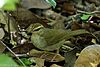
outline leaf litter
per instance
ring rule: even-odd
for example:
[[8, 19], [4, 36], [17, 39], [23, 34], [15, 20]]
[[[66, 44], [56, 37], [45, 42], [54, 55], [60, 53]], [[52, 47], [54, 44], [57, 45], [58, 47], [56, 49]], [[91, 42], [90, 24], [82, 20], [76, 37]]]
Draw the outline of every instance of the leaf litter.
[[51, 0], [22, 0], [20, 4], [15, 11], [3, 12], [5, 11], [0, 11], [0, 54], [0, 61], [3, 60], [0, 64], [3, 67], [4, 64], [7, 63], [6, 65], [8, 65], [8, 61], [6, 62], [5, 61], [9, 59], [10, 62], [9, 63], [14, 63], [13, 65], [17, 66], [32, 67], [83, 67], [81, 66], [90, 67], [99, 67], [100, 63], [100, 61], [98, 60], [100, 56], [99, 55], [100, 45], [99, 47], [100, 41], [100, 34], [99, 29], [100, 31], [100, 1], [98, 0], [55, 0], [57, 1]]

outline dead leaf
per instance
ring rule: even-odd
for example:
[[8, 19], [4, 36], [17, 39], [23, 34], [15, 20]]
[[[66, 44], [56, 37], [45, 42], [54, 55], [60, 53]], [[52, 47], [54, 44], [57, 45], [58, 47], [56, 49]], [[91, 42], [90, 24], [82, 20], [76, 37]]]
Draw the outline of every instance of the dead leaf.
[[28, 58], [32, 61], [35, 61], [36, 65], [33, 67], [44, 67], [44, 63], [45, 59], [38, 58], [34, 57], [30, 58]]
[[26, 8], [28, 9], [33, 8], [46, 9], [51, 7], [50, 3], [49, 5], [45, 0], [21, 0], [21, 4]]
[[97, 0], [85, 0], [83, 1], [87, 1], [91, 3], [95, 3], [95, 4], [99, 1]]
[[[22, 28], [26, 28], [32, 24], [36, 23], [40, 23], [41, 24], [45, 27], [46, 27], [50, 26], [45, 22], [38, 16], [27, 9], [22, 7], [18, 7], [16, 11], [12, 11], [11, 13], [12, 17], [14, 17], [21, 29]], [[29, 0], [27, 0], [27, 1], [28, 1]]]
[[23, 54], [28, 53], [31, 49], [35, 48], [34, 47], [32, 43], [27, 43], [27, 42], [23, 44], [16, 47], [12, 49], [14, 52], [14, 53], [19, 54]]
[[55, 29], [65, 29], [64, 23], [65, 19], [66, 18], [60, 17], [59, 16], [56, 20], [54, 26], [53, 24], [54, 28]]
[[82, 26], [82, 25], [77, 22], [78, 21], [73, 21], [71, 28], [73, 30], [77, 30], [83, 27]]
[[0, 30], [0, 39], [2, 39], [3, 38], [5, 34], [3, 29], [1, 27]]
[[5, 25], [4, 29], [8, 32], [8, 21], [7, 21], [9, 18], [10, 26], [10, 31], [12, 32], [16, 32], [16, 27], [15, 20], [14, 19], [10, 17], [8, 18], [7, 14], [2, 11], [0, 13], [0, 23]]
[[100, 45], [96, 44], [95, 45], [91, 45], [85, 48], [81, 51], [80, 55], [76, 61], [74, 67], [98, 67], [100, 64]]
[[4, 52], [4, 51], [6, 48], [0, 40], [0, 53]]
[[69, 2], [65, 2], [63, 5], [64, 10], [68, 13], [70, 14], [74, 14], [76, 9], [75, 9], [73, 4]]
[[49, 67], [63, 67], [56, 64], [53, 64]]
[[40, 51], [34, 49], [29, 52], [29, 56], [31, 56], [44, 59], [47, 61], [51, 62], [52, 59], [52, 62], [59, 62], [64, 60], [64, 57], [59, 54], [53, 53], [52, 52]]
[[66, 62], [64, 66], [65, 67], [73, 67], [76, 60], [76, 51], [78, 50], [75, 49], [70, 51], [69, 51], [65, 53], [65, 62]]

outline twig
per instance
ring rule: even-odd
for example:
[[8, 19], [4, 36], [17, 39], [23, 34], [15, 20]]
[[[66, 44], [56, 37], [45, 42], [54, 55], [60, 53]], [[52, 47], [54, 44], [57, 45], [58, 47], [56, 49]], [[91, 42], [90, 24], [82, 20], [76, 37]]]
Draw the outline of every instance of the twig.
[[13, 54], [21, 63], [24, 67], [26, 67], [26, 65], [18, 58], [20, 57], [17, 57], [15, 53], [5, 44], [0, 40], [1, 43]]
[[79, 10], [77, 10], [77, 12], [81, 13], [85, 13], [89, 14], [87, 13], [95, 14], [100, 13], [100, 11], [99, 11], [87, 12]]
[[52, 59], [51, 58], [51, 62], [53, 62], [55, 58], [56, 58], [59, 53], [59, 49], [57, 49], [56, 53]]
[[8, 24], [8, 31], [9, 41], [9, 43], [11, 39], [11, 35], [10, 31], [11, 33], [10, 28], [10, 23], [9, 12], [7, 12], [7, 21], [6, 21]]

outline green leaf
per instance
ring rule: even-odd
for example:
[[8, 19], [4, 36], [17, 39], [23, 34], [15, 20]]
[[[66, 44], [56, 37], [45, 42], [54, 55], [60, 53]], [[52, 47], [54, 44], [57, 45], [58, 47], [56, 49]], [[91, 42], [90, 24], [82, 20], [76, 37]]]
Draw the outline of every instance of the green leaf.
[[53, 6], [54, 9], [56, 7], [56, 3], [55, 0], [46, 0], [46, 2], [47, 2], [52, 6]]
[[4, 54], [0, 54], [0, 67], [18, 67], [18, 65], [12, 58], [7, 55]]
[[16, 7], [12, 2], [11, 4], [7, 4], [2, 8], [5, 10], [15, 10], [16, 8]]
[[88, 20], [91, 15], [89, 14], [82, 14], [84, 15], [80, 18], [83, 20]]
[[5, 3], [2, 8], [4, 10], [9, 10], [7, 11], [11, 10], [15, 10], [16, 8], [16, 3], [20, 2], [18, 1], [20, 0], [4, 0]]
[[44, 65], [45, 59], [44, 59], [33, 57], [30, 58], [31, 61], [35, 61], [36, 65], [33, 67], [44, 67]]
[[25, 65], [29, 65], [33, 63], [32, 62], [26, 58], [21, 58], [21, 59]]

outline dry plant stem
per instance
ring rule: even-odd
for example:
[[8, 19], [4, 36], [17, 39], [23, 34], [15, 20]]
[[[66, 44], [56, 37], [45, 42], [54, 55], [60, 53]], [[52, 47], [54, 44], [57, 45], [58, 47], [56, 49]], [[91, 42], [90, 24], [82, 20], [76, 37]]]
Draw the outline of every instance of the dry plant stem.
[[13, 54], [21, 63], [24, 67], [26, 67], [26, 65], [18, 58], [20, 57], [17, 57], [15, 53], [5, 44], [0, 40], [1, 43]]
[[70, 47], [65, 45], [63, 45], [61, 46], [67, 49], [71, 50], [74, 49]]
[[59, 50], [58, 48], [55, 55], [51, 60], [52, 63], [57, 56], [58, 53], [59, 55]]
[[[17, 30], [16, 33], [17, 38], [16, 42], [18, 45], [18, 38], [19, 34], [18, 31], [19, 33], [18, 22], [16, 21], [15, 22]], [[18, 7], [17, 9], [17, 17], [18, 15]], [[17, 20], [19, 19], [15, 19]]]
[[77, 10], [77, 12], [82, 13], [87, 13], [96, 14], [100, 14], [100, 11], [99, 11], [87, 12], [79, 10]]
[[9, 36], [9, 40], [11, 40], [11, 38], [10, 34], [11, 36], [10, 31], [10, 21], [9, 12], [7, 12], [7, 15], [8, 17], [6, 22], [8, 23], [8, 30]]
[[51, 60], [51, 62], [53, 62], [57, 55], [57, 53]]
[[41, 55], [40, 58], [44, 58], [42, 57], [46, 54], [45, 53]]

